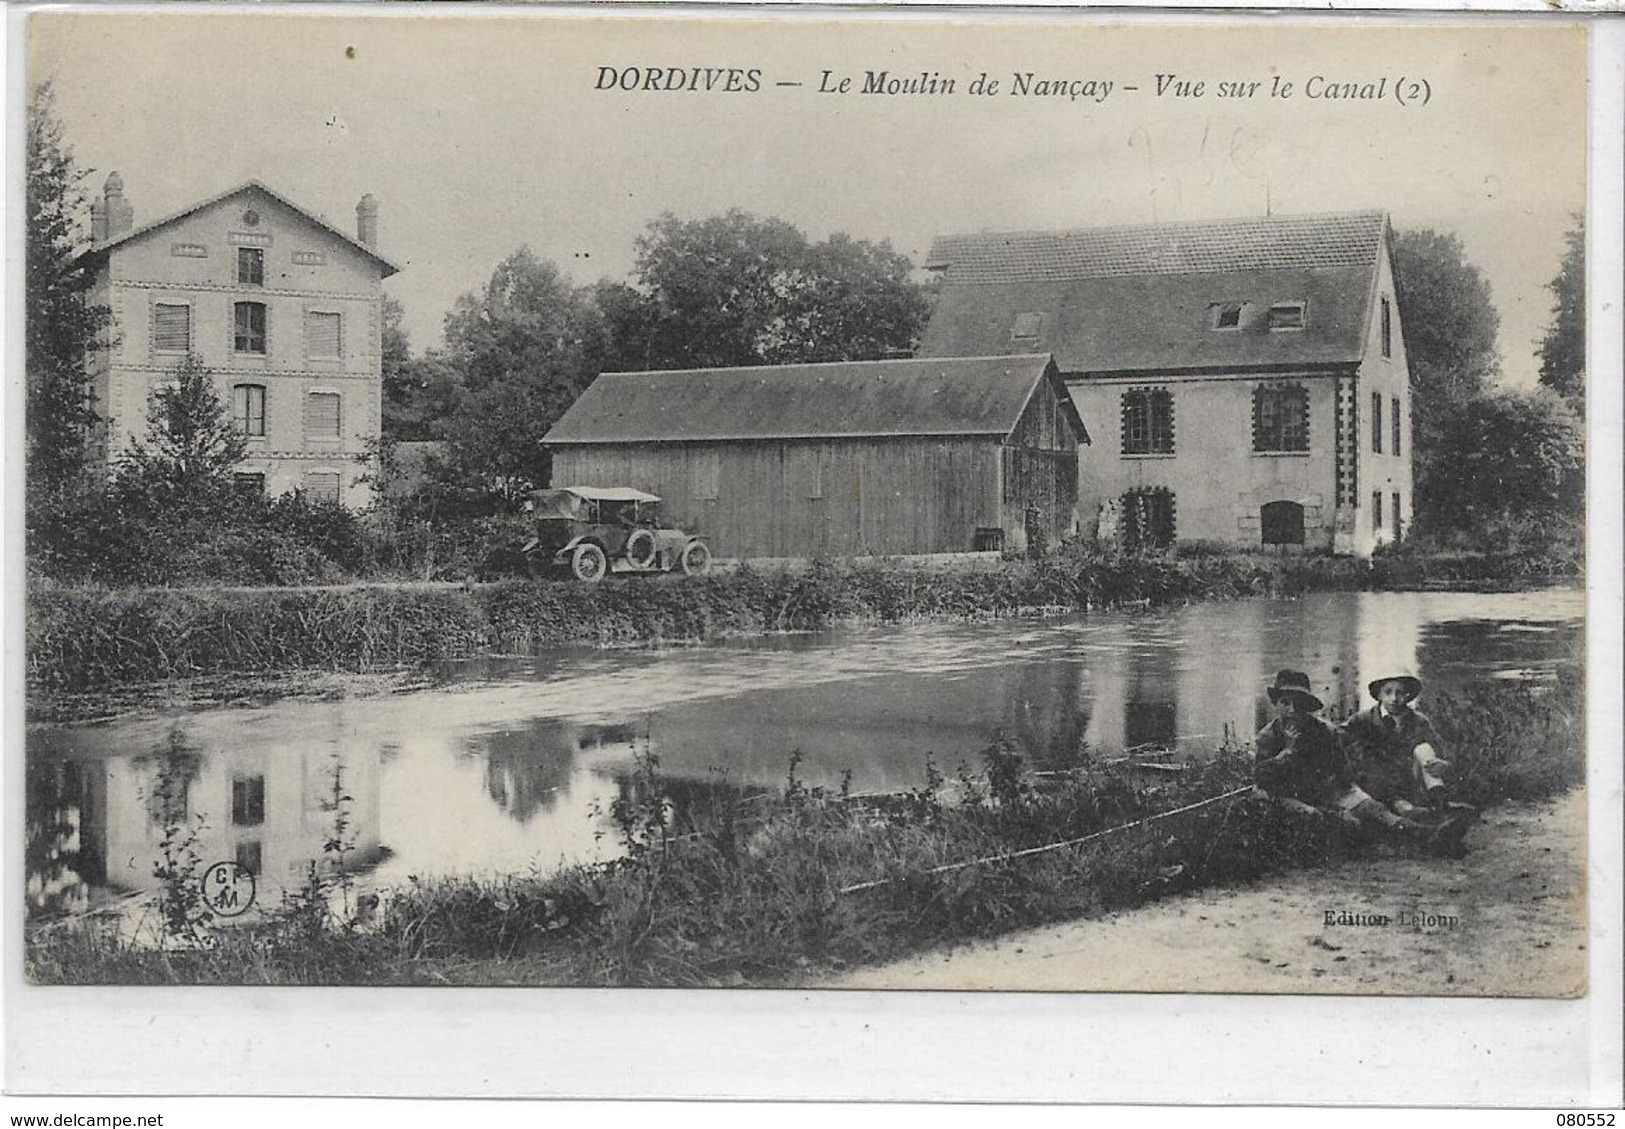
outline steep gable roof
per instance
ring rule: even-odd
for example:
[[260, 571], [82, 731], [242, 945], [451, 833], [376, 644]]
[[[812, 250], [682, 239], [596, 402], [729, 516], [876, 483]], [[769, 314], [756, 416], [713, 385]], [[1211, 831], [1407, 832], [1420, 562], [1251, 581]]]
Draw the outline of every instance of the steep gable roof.
[[549, 445], [638, 442], [847, 438], [908, 435], [1005, 435], [1014, 429], [1040, 381], [1051, 380], [1081, 437], [1087, 435], [1060, 383], [1050, 357], [1043, 354], [989, 358], [918, 359], [607, 374], [600, 375], [542, 440]]
[[[1049, 350], [1065, 372], [1109, 372], [1167, 368], [1284, 367], [1357, 363], [1365, 346], [1365, 322], [1379, 256], [1386, 253], [1387, 219], [1382, 211], [1044, 232], [949, 235], [935, 241], [927, 265], [944, 272], [943, 290], [918, 352], [926, 357]], [[1266, 321], [1271, 304], [1305, 302], [1304, 328], [1271, 332]], [[1234, 329], [1216, 330], [1213, 310], [1221, 303], [1243, 303], [1242, 323]], [[1014, 335], [1015, 321], [1022, 313], [1039, 326], [1037, 334]]]
[[223, 192], [95, 245], [81, 256], [82, 260], [100, 259], [112, 250], [243, 193], [258, 191], [282, 206], [293, 211], [362, 254], [376, 261], [382, 267], [381, 276], [385, 278], [399, 271], [398, 267], [376, 251], [309, 210], [302, 207], [257, 180], [249, 180]]

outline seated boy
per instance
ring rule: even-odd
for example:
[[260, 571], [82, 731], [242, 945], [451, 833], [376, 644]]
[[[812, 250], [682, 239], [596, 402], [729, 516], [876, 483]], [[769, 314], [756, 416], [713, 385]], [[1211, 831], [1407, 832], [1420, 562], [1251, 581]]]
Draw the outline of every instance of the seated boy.
[[1414, 676], [1402, 674], [1378, 678], [1367, 687], [1376, 704], [1346, 721], [1341, 733], [1355, 779], [1370, 796], [1404, 816], [1433, 824], [1435, 839], [1454, 854], [1471, 820], [1473, 808], [1453, 802], [1447, 782], [1450, 765], [1439, 753], [1440, 742], [1429, 719], [1411, 706], [1422, 690], [1422, 683]]
[[1333, 813], [1350, 825], [1374, 825], [1401, 835], [1415, 831], [1415, 825], [1383, 806], [1357, 786], [1336, 731], [1315, 715], [1324, 705], [1312, 692], [1306, 673], [1282, 669], [1266, 692], [1279, 713], [1255, 738], [1255, 782], [1258, 792], [1300, 812]]

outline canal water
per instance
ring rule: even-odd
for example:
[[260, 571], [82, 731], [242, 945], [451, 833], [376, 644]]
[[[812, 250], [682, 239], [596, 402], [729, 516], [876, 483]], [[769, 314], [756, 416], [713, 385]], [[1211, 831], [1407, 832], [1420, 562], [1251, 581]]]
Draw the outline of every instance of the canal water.
[[1436, 694], [1493, 679], [1551, 679], [1559, 667], [1581, 661], [1585, 594], [1560, 590], [1509, 594], [1445, 593], [1322, 594], [1295, 600], [1260, 599], [1034, 620], [926, 624], [744, 640], [680, 650], [554, 652], [537, 658], [479, 661], [448, 669], [435, 689], [394, 697], [221, 709], [95, 725], [36, 727], [27, 734], [28, 900], [31, 914], [84, 909], [120, 893], [152, 889], [165, 826], [196, 825], [200, 862], [237, 861], [259, 875], [261, 900], [298, 885], [312, 861], [329, 860], [336, 810], [345, 812], [346, 859], [380, 887], [436, 876], [541, 872], [610, 853], [605, 811], [630, 788], [636, 753], [652, 752], [679, 793], [717, 783], [778, 788], [797, 752], [799, 777], [809, 785], [877, 792], [920, 786], [929, 760], [949, 775], [996, 740], [1011, 740], [1037, 765], [1063, 765], [1152, 743], [1196, 754], [1253, 734], [1267, 715], [1263, 689], [1279, 667], [1306, 670], [1333, 719], [1365, 706], [1363, 684], [1382, 674], [1415, 670]]

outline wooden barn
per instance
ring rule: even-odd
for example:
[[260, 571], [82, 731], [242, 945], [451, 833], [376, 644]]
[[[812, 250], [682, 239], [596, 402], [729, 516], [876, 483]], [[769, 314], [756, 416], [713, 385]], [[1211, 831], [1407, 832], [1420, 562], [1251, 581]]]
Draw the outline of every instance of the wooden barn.
[[716, 555], [734, 558], [923, 554], [1026, 547], [1033, 526], [1053, 541], [1074, 529], [1079, 446], [1089, 438], [1049, 354], [987, 358], [918, 359], [600, 375], [543, 440], [553, 454], [553, 485], [631, 486], [662, 496], [665, 521], [707, 536]]

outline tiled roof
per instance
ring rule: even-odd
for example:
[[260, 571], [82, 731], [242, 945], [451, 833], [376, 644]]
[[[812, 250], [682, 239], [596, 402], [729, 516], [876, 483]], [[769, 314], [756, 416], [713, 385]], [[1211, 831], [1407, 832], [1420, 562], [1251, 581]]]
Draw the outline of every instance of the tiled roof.
[[926, 266], [947, 271], [948, 281], [961, 284], [1060, 281], [1113, 277], [1373, 265], [1387, 219], [1381, 210], [1348, 213], [1262, 217], [1211, 222], [1118, 226], [1054, 232], [1020, 232], [947, 235], [935, 240]]
[[[1046, 351], [1064, 374], [1171, 369], [1277, 369], [1295, 366], [1342, 366], [1360, 361], [1367, 346], [1367, 325], [1378, 258], [1386, 253], [1386, 213], [1374, 211], [1334, 215], [1270, 217], [1214, 223], [1104, 228], [1075, 232], [948, 236], [937, 240], [930, 263], [944, 272], [942, 289], [916, 355], [924, 357], [975, 356]], [[1267, 327], [1270, 306], [1285, 302], [1304, 302], [1303, 328], [1274, 332]], [[1238, 303], [1243, 307], [1238, 327], [1217, 330], [1215, 306]]]
[[542, 441], [550, 445], [598, 443], [877, 437], [897, 435], [1007, 434], [1014, 429], [1039, 380], [1057, 380], [1049, 355], [1041, 354], [986, 358], [918, 359], [756, 367], [603, 374], [583, 393]]

